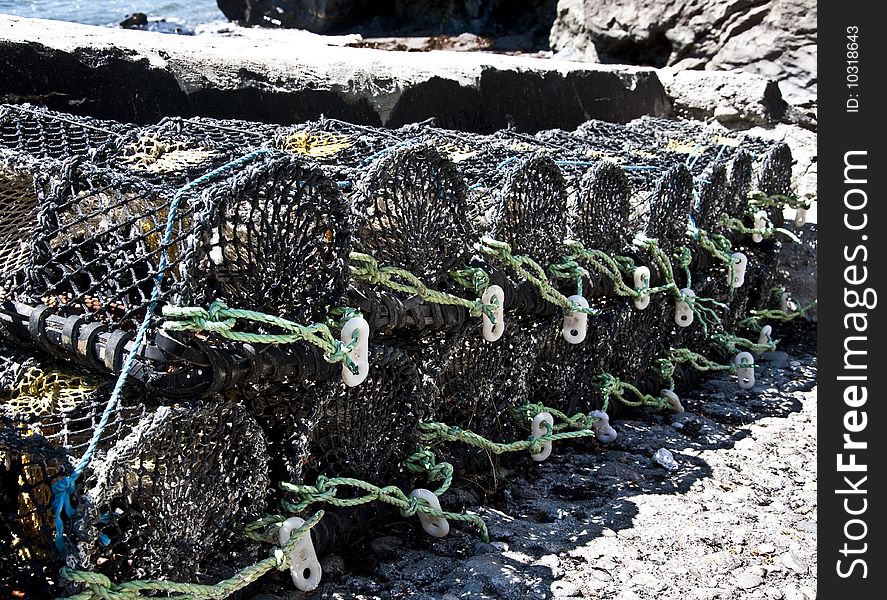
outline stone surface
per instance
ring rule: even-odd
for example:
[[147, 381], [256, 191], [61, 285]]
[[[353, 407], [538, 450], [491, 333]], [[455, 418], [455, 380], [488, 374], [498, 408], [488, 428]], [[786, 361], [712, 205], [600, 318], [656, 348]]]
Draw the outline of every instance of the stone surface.
[[728, 70], [739, 68], [778, 82], [786, 99], [793, 104], [808, 105], [816, 102], [816, 0], [735, 0], [728, 2], [717, 0], [558, 0], [556, 20], [550, 34], [551, 47], [562, 56], [577, 60], [672, 66], [685, 69]]
[[681, 117], [702, 120], [713, 118], [729, 127], [741, 124], [749, 126], [756, 125], [765, 125], [783, 120], [786, 116], [787, 106], [777, 85], [774, 81], [749, 73], [666, 69], [659, 71], [660, 78], [672, 101], [676, 115]]
[[625, 122], [645, 114], [669, 116], [670, 104], [654, 70], [635, 67], [616, 67], [486, 54], [437, 51], [418, 54], [326, 46], [317, 36], [297, 31], [280, 32], [263, 40], [247, 37], [178, 36], [0, 16], [0, 102], [28, 101], [66, 111], [126, 121], [152, 122], [169, 115], [197, 115], [286, 123], [318, 118], [321, 114], [362, 124], [397, 126], [435, 116], [442, 126], [486, 133], [513, 124], [523, 132], [557, 127], [570, 129], [591, 118]]

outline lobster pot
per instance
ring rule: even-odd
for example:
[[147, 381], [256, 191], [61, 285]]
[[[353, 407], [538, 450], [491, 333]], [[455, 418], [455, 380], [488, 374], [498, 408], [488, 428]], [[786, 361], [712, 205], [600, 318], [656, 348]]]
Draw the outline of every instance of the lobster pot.
[[415, 362], [398, 347], [370, 344], [370, 371], [366, 380], [358, 386], [348, 387], [339, 380], [335, 371], [341, 372], [340, 365], [329, 371], [329, 380], [301, 386], [271, 387], [246, 394], [250, 408], [262, 426], [269, 443], [272, 476], [277, 480], [312, 483], [318, 475], [355, 477], [383, 485], [390, 483], [392, 478], [401, 477], [401, 462], [416, 450], [417, 438], [416, 425], [433, 413], [436, 402], [435, 394], [428, 381], [421, 379]]
[[118, 580], [134, 577], [159, 577], [192, 581], [199, 572], [211, 575], [225, 572], [216, 565], [236, 566], [254, 560], [255, 556], [240, 556], [244, 543], [237, 527], [256, 518], [264, 510], [269, 486], [265, 437], [255, 420], [238, 401], [219, 397], [187, 403], [154, 406], [92, 466], [92, 472], [83, 483], [71, 534], [75, 540], [74, 561], [83, 568], [96, 569]]
[[[500, 185], [488, 199], [474, 196], [472, 201], [486, 203], [483, 210], [484, 218], [477, 235], [488, 235], [509, 245], [513, 254], [528, 256], [544, 268], [560, 260], [564, 253], [563, 240], [566, 234], [567, 192], [565, 179], [556, 164], [547, 156], [537, 153], [517, 160], [506, 170]], [[515, 272], [511, 267], [494, 257], [484, 257], [490, 271], [492, 282], [502, 286], [505, 292], [505, 308], [523, 315], [550, 315], [561, 310], [544, 300], [538, 289]]]
[[272, 148], [274, 140], [282, 126], [278, 125], [231, 119], [216, 119], [204, 117], [166, 117], [159, 122], [156, 128], [160, 131], [167, 131], [180, 136], [200, 141], [203, 147], [236, 148], [244, 152], [261, 148]]
[[[64, 316], [80, 313], [117, 327], [133, 328], [142, 318], [149, 303], [164, 246], [169, 260], [160, 297], [160, 301], [204, 305], [212, 299], [220, 299], [235, 307], [243, 307], [297, 319], [342, 297], [348, 239], [344, 209], [334, 184], [316, 170], [282, 154], [256, 160], [201, 189], [182, 194], [172, 219], [168, 215], [176, 195], [174, 189], [86, 164], [59, 166], [47, 163], [50, 182], [39, 196], [32, 228], [12, 228], [12, 239], [3, 240], [6, 246], [28, 247], [28, 258], [17, 261], [20, 268], [2, 277], [17, 282], [6, 290], [16, 299], [30, 305], [47, 304]], [[163, 244], [168, 220], [171, 224], [169, 244]]]
[[30, 264], [30, 242], [34, 234], [37, 223], [37, 187], [43, 184], [43, 179], [38, 177], [40, 170], [40, 163], [28, 155], [18, 152], [0, 149], [0, 288], [4, 293], [16, 284], [15, 277], [21, 283], [26, 272], [25, 268]]
[[16, 105], [0, 104], [0, 147], [31, 155], [37, 158], [47, 158], [64, 159], [72, 157], [92, 157], [98, 149], [137, 129], [133, 125], [72, 115], [27, 105]]
[[550, 320], [539, 322], [507, 323], [502, 337], [494, 342], [485, 342], [479, 331], [469, 332], [452, 346], [437, 380], [441, 397], [438, 420], [499, 440], [519, 439], [529, 435], [528, 422], [519, 411], [530, 399], [529, 378], [535, 367], [537, 354], [546, 332], [555, 325]]
[[[410, 272], [432, 289], [462, 294], [449, 276], [450, 271], [464, 267], [470, 255], [472, 239], [467, 218], [465, 185], [456, 167], [429, 145], [422, 144], [392, 149], [373, 163], [349, 197], [354, 250], [370, 255], [382, 267], [396, 267]], [[429, 304], [407, 294], [354, 279], [349, 292], [349, 303], [365, 312], [374, 332], [396, 333], [455, 330], [463, 326], [466, 319], [464, 308]]]
[[[612, 370], [611, 361], [615, 348], [613, 337], [622, 319], [634, 308], [631, 301], [612, 295], [612, 283], [594, 270], [589, 270], [589, 278], [583, 278], [583, 291], [591, 306], [601, 311], [600, 315], [588, 316], [585, 342], [570, 345], [564, 338], [560, 326], [548, 328], [541, 344], [538, 361], [530, 382], [531, 396], [535, 402], [554, 407], [569, 413], [601, 408], [602, 397], [593, 382], [596, 375]], [[624, 254], [634, 232], [630, 222], [632, 188], [623, 170], [617, 164], [607, 161], [599, 161], [585, 173], [579, 182], [575, 193], [571, 195], [568, 210], [568, 222], [569, 236], [587, 248], [599, 249], [611, 254]]]
[[[612, 374], [625, 381], [639, 384], [649, 377], [648, 369], [654, 359], [659, 358], [667, 349], [667, 345], [673, 334], [675, 297], [669, 292], [651, 295], [649, 305], [643, 310], [635, 309], [633, 301], [629, 300], [627, 309], [621, 312], [614, 326], [612, 341], [614, 348], [611, 360]], [[648, 237], [656, 239], [660, 250], [670, 257], [679, 244], [683, 243], [690, 210], [693, 200], [693, 178], [685, 167], [679, 165], [666, 172], [647, 199], [649, 218], [644, 232]], [[664, 282], [663, 276], [645, 250], [638, 250], [635, 254], [636, 262], [649, 266], [651, 274], [650, 285], [654, 287]]]
[[[24, 352], [13, 346], [0, 343], [0, 498], [0, 590], [4, 586], [38, 597], [49, 595], [47, 579], [54, 578], [60, 560], [53, 543], [52, 484], [70, 473], [74, 463], [86, 450], [110, 393], [112, 383], [101, 377]], [[118, 410], [113, 413], [98, 442], [96, 457], [102, 457], [118, 442], [129, 434], [147, 412], [147, 407], [131, 395], [123, 395]]]
[[[721, 233], [720, 220], [731, 200], [728, 176], [727, 163], [721, 160], [712, 164], [702, 175], [698, 184], [694, 207], [691, 213], [695, 226], [709, 233]], [[727, 280], [728, 267], [724, 262], [714, 257], [697, 243], [693, 238], [688, 236], [684, 239], [694, 259], [690, 265], [691, 288], [698, 298], [705, 298], [727, 303], [741, 290], [731, 290]], [[707, 327], [703, 326], [704, 315], [697, 312], [694, 316], [694, 323], [684, 328], [677, 327], [669, 345], [673, 347], [686, 347], [705, 353], [708, 347], [708, 337], [716, 323], [706, 323]], [[686, 274], [680, 269], [675, 269], [674, 275], [677, 285], [682, 288], [688, 285]], [[710, 306], [721, 318], [723, 310]]]
[[[780, 248], [783, 243], [792, 243], [777, 233], [777, 237], [764, 240], [756, 246], [755, 256], [761, 264], [759, 276], [752, 279], [754, 285], [750, 304], [751, 308], [778, 308], [778, 292], [774, 294], [775, 288], [780, 280], [779, 271]], [[768, 195], [789, 195], [792, 191], [792, 171], [793, 159], [789, 146], [779, 142], [769, 149], [759, 164], [755, 180], [758, 191]], [[785, 224], [782, 211], [779, 207], [768, 209], [768, 215], [774, 226], [781, 227]]]

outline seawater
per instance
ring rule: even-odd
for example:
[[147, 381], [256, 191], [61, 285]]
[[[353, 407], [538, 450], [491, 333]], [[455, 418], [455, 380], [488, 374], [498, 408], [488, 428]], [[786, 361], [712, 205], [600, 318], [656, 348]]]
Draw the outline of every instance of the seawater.
[[163, 18], [191, 26], [226, 19], [218, 8], [215, 0], [195, 0], [176, 2], [165, 0], [0, 0], [0, 13], [26, 17], [60, 20], [95, 25], [105, 25], [116, 26], [129, 14], [140, 12], [144, 13], [151, 19]]

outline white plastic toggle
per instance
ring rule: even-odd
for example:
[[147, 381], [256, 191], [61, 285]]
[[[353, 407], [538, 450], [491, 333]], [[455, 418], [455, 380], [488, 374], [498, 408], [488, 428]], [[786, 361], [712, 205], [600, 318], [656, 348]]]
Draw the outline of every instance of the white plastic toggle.
[[[441, 538], [446, 536], [449, 532], [450, 528], [447, 519], [443, 517], [434, 516], [423, 512], [418, 512], [417, 515], [424, 531], [433, 537]], [[417, 488], [412, 491], [410, 496], [424, 500], [428, 503], [429, 507], [435, 510], [441, 510], [440, 502], [438, 498], [432, 491], [422, 488]]]
[[[315, 590], [321, 581], [322, 569], [319, 561], [309, 532], [305, 532], [290, 553], [290, 571], [293, 582], [297, 589], [305, 592]], [[279, 532], [279, 543], [281, 547], [288, 543], [293, 531], [304, 525], [305, 521], [298, 517], [291, 517], [282, 523]]]
[[[686, 327], [692, 324], [694, 319], [694, 313], [689, 301], [683, 299], [678, 301], [677, 302], [675, 308], [675, 323], [680, 327]], [[695, 297], [695, 292], [689, 288], [684, 288], [679, 291], [685, 297]]]
[[348, 320], [342, 328], [340, 336], [342, 343], [349, 344], [352, 340], [354, 331], [358, 331], [358, 341], [356, 347], [347, 356], [358, 366], [358, 373], [354, 374], [346, 365], [342, 365], [342, 380], [347, 386], [352, 387], [359, 385], [367, 378], [369, 371], [369, 324], [363, 317], [355, 317]]
[[[531, 435], [538, 438], [548, 434], [550, 430], [553, 433], [553, 428], [554, 420], [552, 415], [547, 412], [540, 412], [534, 418], [531, 424]], [[533, 459], [540, 462], [545, 460], [552, 454], [552, 442], [548, 441], [544, 443], [542, 451], [536, 454], [530, 454]], [[548, 423], [549, 427], [547, 430], [542, 423]]]
[[[579, 344], [585, 340], [587, 333], [587, 325], [588, 313], [579, 311], [569, 313], [563, 318], [562, 330], [562, 334], [565, 341], [571, 344]], [[573, 295], [567, 299], [583, 308], [588, 308], [589, 304], [587, 299], [580, 295]]]
[[797, 208], [795, 214], [794, 221], [794, 225], [796, 228], [800, 228], [804, 226], [806, 222], [807, 209], [803, 208]]
[[495, 324], [485, 315], [482, 316], [483, 328], [483, 336], [486, 341], [492, 342], [498, 340], [504, 332], [505, 325], [504, 320], [504, 306], [505, 296], [504, 291], [499, 285], [491, 285], [484, 292], [481, 299], [484, 304], [492, 304], [493, 297], [498, 300], [498, 304], [494, 310]]
[[[634, 272], [633, 279], [635, 289], [649, 288], [650, 276], [650, 269], [645, 266], [637, 266]], [[640, 310], [646, 309], [650, 302], [650, 294], [644, 294], [634, 300], [635, 307]]]
[[[766, 211], [760, 210], [755, 214], [754, 229], [763, 231], [766, 227], [768, 214], [767, 216]], [[752, 234], [752, 238], [755, 243], [760, 243], [763, 239], [763, 235], [759, 233]]]
[[797, 304], [788, 292], [784, 291], [780, 296], [780, 311], [787, 313], [791, 313], [796, 312], [798, 308]]
[[677, 394], [673, 390], [667, 389], [661, 389], [660, 395], [667, 400], [670, 406], [675, 412], [680, 413], [684, 412], [684, 409]]
[[741, 252], [734, 252], [731, 256], [733, 263], [732, 268], [727, 277], [728, 285], [732, 284], [733, 288], [739, 288], [744, 284], [746, 271], [748, 260], [747, 256]]
[[596, 439], [603, 443], [608, 443], [614, 441], [617, 437], [617, 431], [611, 427], [609, 421], [609, 417], [606, 412], [598, 410], [592, 411], [591, 415], [595, 420], [592, 425], [592, 426]]
[[755, 384], [754, 365], [754, 359], [751, 353], [747, 352], [739, 352], [735, 358], [735, 364], [741, 367], [737, 369], [738, 384], [741, 389], [751, 389]]
[[772, 329], [771, 325], [764, 325], [761, 330], [758, 340], [758, 345], [767, 345], [771, 344], [772, 340]]

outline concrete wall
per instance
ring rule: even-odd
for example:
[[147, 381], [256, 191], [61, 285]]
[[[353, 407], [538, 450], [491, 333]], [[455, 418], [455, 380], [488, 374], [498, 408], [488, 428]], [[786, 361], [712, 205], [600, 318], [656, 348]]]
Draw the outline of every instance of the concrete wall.
[[642, 115], [670, 116], [672, 107], [655, 70], [637, 67], [608, 66], [478, 53], [446, 52], [410, 53], [328, 46], [318, 37], [301, 34], [269, 36], [260, 40], [253, 36], [181, 36], [0, 16], [0, 102], [28, 101], [68, 112], [135, 122], [152, 122], [166, 115], [225, 117], [284, 123], [315, 119], [322, 114], [363, 124], [396, 126], [437, 116], [439, 125], [486, 133], [513, 123], [524, 132], [553, 127], [572, 128], [590, 118], [624, 122]]

